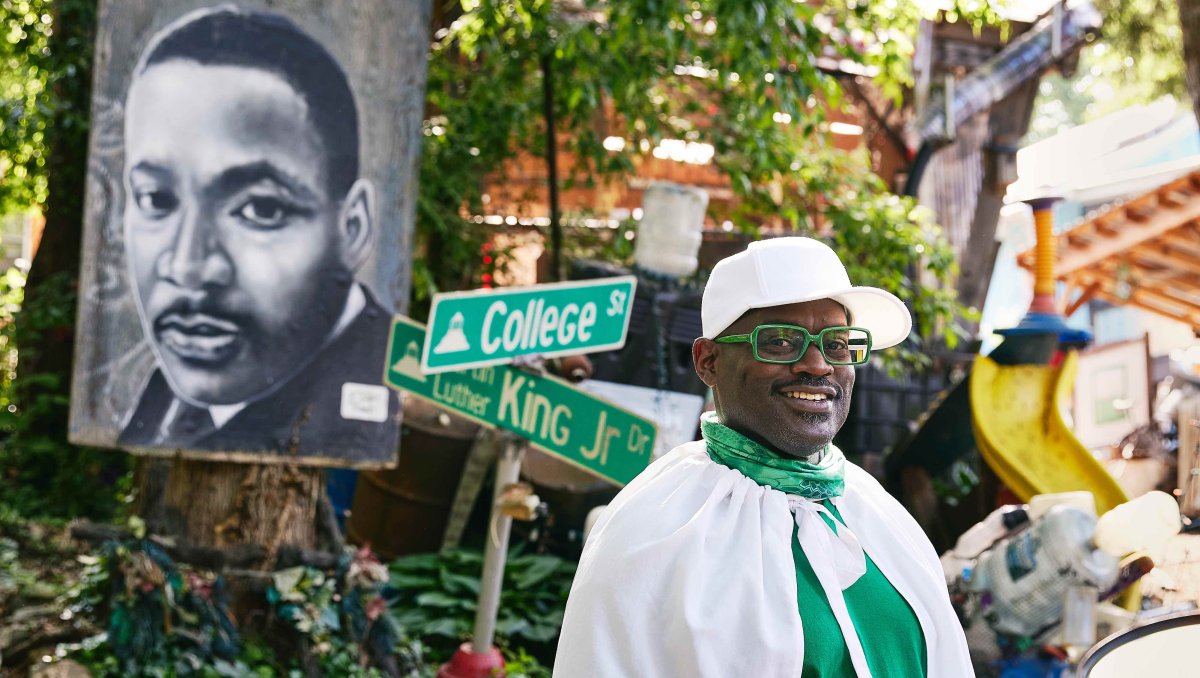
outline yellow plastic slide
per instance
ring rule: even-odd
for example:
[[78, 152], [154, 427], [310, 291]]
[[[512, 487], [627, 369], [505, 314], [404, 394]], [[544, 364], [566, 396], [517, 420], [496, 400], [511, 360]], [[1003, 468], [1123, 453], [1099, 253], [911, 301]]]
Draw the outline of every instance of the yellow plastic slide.
[[978, 450], [1002, 482], [1026, 502], [1035, 494], [1085, 490], [1093, 492], [1098, 515], [1128, 500], [1125, 493], [1106, 470], [1078, 440], [1062, 417], [1060, 406], [1070, 395], [1077, 367], [1076, 352], [1069, 352], [1061, 366], [1031, 365], [1001, 366], [987, 357], [979, 356], [974, 363], [970, 379], [972, 423]]

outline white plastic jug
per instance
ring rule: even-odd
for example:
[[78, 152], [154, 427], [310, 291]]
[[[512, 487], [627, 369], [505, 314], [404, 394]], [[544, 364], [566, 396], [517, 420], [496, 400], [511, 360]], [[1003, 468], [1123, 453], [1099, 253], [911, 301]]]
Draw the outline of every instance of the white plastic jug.
[[1028, 505], [1029, 517], [1031, 521], [1037, 521], [1049, 511], [1052, 507], [1063, 504], [1076, 506], [1089, 512], [1094, 516], [1096, 515], [1094, 496], [1090, 491], [1070, 491], [1064, 492], [1034, 495], [1030, 500]]
[[634, 258], [639, 267], [661, 274], [680, 277], [689, 275], [697, 269], [704, 217], [708, 202], [708, 193], [701, 188], [665, 182], [654, 182], [647, 187], [643, 196], [643, 215], [637, 230]]
[[1143, 551], [1153, 554], [1160, 552], [1170, 538], [1179, 533], [1181, 526], [1179, 507], [1175, 499], [1170, 495], [1160, 491], [1152, 491], [1111, 509], [1098, 520], [1093, 541], [1097, 547], [1117, 557], [1122, 557], [1135, 551]]

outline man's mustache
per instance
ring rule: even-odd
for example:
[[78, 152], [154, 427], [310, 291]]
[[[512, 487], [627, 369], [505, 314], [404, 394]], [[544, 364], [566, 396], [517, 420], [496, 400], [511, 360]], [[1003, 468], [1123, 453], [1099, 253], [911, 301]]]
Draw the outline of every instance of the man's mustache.
[[803, 374], [796, 375], [794, 379], [778, 387], [777, 390], [784, 390], [791, 387], [831, 388], [835, 391], [835, 398], [841, 398], [843, 395], [843, 390], [838, 384], [826, 377], [818, 377], [801, 373]]

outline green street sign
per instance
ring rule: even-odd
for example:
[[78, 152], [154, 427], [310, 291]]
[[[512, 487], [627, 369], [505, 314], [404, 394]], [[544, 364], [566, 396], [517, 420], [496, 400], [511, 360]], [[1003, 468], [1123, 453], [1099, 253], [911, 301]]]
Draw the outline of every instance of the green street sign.
[[426, 335], [424, 326], [403, 316], [395, 316], [389, 341], [384, 381], [390, 386], [465, 416], [485, 426], [503, 428], [529, 440], [532, 445], [576, 466], [618, 485], [626, 484], [649, 464], [658, 430], [653, 422], [574, 387], [562, 380], [546, 375], [537, 375], [504, 365], [473, 368], [464, 371], [423, 374], [419, 359]]
[[430, 312], [429, 333], [432, 338], [423, 351], [420, 362], [423, 373], [428, 374], [508, 363], [518, 356], [538, 354], [546, 357], [602, 351], [623, 347], [625, 341], [636, 284], [636, 276], [622, 276], [594, 280], [544, 284], [520, 288], [435, 294]]

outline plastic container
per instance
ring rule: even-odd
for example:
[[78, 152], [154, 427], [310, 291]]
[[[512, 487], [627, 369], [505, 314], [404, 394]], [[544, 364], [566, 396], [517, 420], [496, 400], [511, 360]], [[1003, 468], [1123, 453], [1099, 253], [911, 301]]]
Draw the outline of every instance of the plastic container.
[[1006, 505], [995, 510], [984, 519], [970, 528], [958, 538], [954, 547], [943, 554], [940, 559], [948, 586], [961, 576], [965, 570], [973, 565], [976, 558], [983, 552], [1015, 529], [1028, 523], [1028, 514], [1024, 505]]
[[954, 556], [966, 559], [975, 558], [997, 541], [1007, 536], [1012, 530], [1029, 522], [1029, 517], [1025, 505], [1006, 505], [995, 510], [983, 520], [973, 526], [960, 536], [952, 550]]
[[1075, 506], [1089, 512], [1095, 517], [1096, 512], [1094, 495], [1088, 491], [1073, 491], [1035, 495], [1029, 500], [1028, 509], [1030, 520], [1035, 522], [1043, 516], [1054, 506], [1065, 504]]
[[1118, 558], [1092, 547], [1092, 539], [1097, 519], [1090, 512], [1073, 505], [1060, 505], [1052, 508], [1028, 529], [1002, 541], [981, 555], [969, 582], [969, 587], [978, 592], [990, 592], [990, 604], [985, 609], [986, 618], [996, 631], [1031, 637], [1061, 619], [1065, 593], [1070, 586], [1084, 585], [1106, 590], [1117, 577], [1119, 566]]
[[695, 272], [698, 266], [698, 254], [701, 243], [704, 217], [708, 202], [708, 194], [703, 189], [666, 182], [653, 182], [646, 188], [643, 197], [643, 214], [637, 230], [634, 258], [638, 267], [667, 276], [683, 277]]
[[1179, 506], [1172, 496], [1160, 491], [1152, 491], [1109, 510], [1098, 520], [1093, 541], [1097, 547], [1114, 556], [1121, 557], [1136, 551], [1143, 551], [1152, 554], [1159, 553], [1173, 536], [1179, 533], [1181, 526]]

